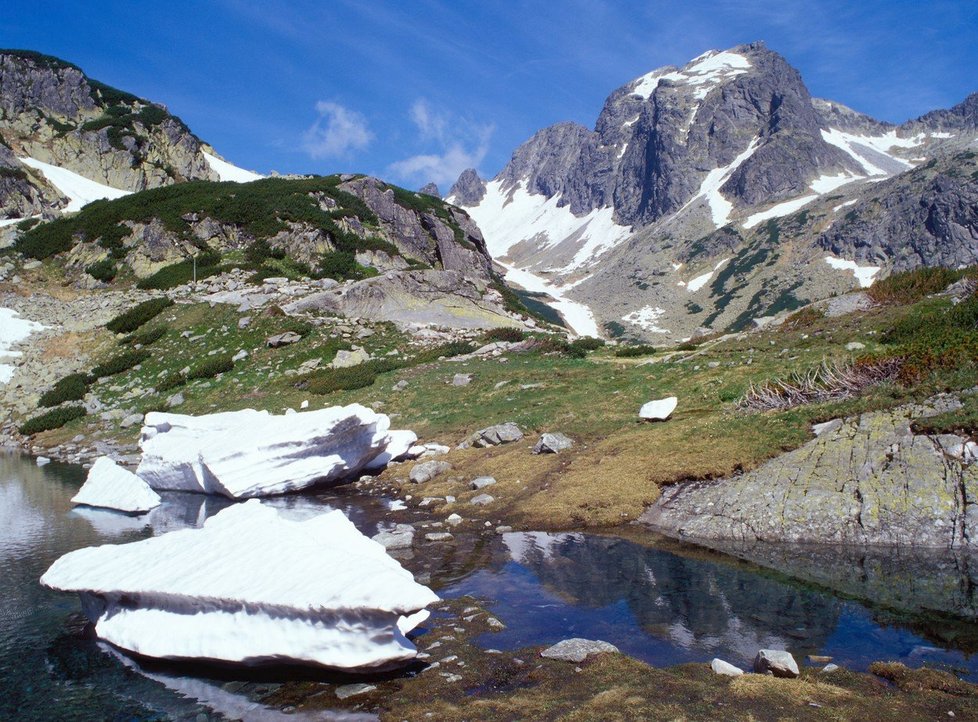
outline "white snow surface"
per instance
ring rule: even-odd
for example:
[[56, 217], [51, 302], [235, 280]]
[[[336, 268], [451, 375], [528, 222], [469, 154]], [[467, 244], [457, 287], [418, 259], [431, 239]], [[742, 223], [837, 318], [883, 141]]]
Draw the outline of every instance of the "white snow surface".
[[706, 199], [709, 205], [714, 225], [719, 228], [726, 224], [733, 209], [733, 204], [724, 197], [720, 191], [721, 186], [726, 182], [737, 168], [751, 156], [758, 146], [759, 139], [754, 138], [745, 150], [726, 166], [711, 170], [703, 180], [697, 193], [681, 208], [680, 213], [700, 198]]
[[666, 334], [671, 333], [670, 330], [663, 328], [658, 325], [658, 320], [667, 312], [660, 307], [646, 306], [645, 307], [629, 313], [621, 317], [621, 320], [640, 327], [648, 332]]
[[671, 396], [661, 399], [649, 401], [642, 406], [639, 412], [640, 419], [651, 420], [666, 420], [674, 411], [679, 401], [676, 396]]
[[245, 183], [264, 178], [263, 176], [254, 172], [243, 169], [202, 150], [206, 161], [211, 170], [215, 172], [219, 177], [220, 181], [229, 181]]
[[316, 484], [336, 483], [366, 469], [371, 462], [390, 448], [394, 458], [406, 452], [417, 438], [412, 432], [389, 432], [390, 418], [358, 404], [278, 415], [249, 409], [195, 417], [178, 414], [154, 412], [146, 415], [140, 443], [144, 455], [136, 473], [153, 488], [220, 494], [237, 499], [280, 494], [300, 490]]
[[416, 582], [379, 544], [362, 535], [339, 510], [300, 521], [289, 520], [256, 499], [224, 509], [198, 529], [187, 529], [128, 544], [91, 547], [71, 552], [58, 559], [41, 578], [42, 585], [56, 590], [78, 592], [99, 637], [131, 653], [171, 660], [206, 660], [245, 664], [302, 663], [344, 670], [365, 670], [391, 667], [412, 660], [417, 652], [398, 625], [407, 628], [419, 618], [401, 621], [439, 600], [436, 594]]
[[131, 472], [117, 464], [109, 457], [99, 457], [89, 470], [86, 481], [75, 496], [71, 499], [71, 503], [117, 510], [128, 513], [141, 513], [146, 512], [160, 505], [162, 499], [144, 481]]
[[0, 383], [8, 383], [13, 376], [16, 367], [11, 364], [1, 362], [21, 357], [23, 353], [14, 350], [15, 346], [25, 341], [31, 334], [47, 328], [39, 323], [20, 317], [18, 312], [12, 309], [0, 307]]
[[837, 129], [821, 129], [821, 135], [826, 142], [842, 149], [860, 164], [869, 176], [888, 175], [892, 172], [880, 166], [880, 161], [885, 160], [894, 168], [908, 169], [912, 167], [911, 163], [892, 154], [892, 148], [911, 148], [921, 145], [925, 137], [922, 133], [910, 138], [899, 138], [894, 130], [879, 136], [864, 136], [850, 133]]
[[647, 100], [658, 86], [661, 80], [666, 80], [695, 87], [694, 95], [699, 100], [704, 99], [712, 89], [721, 83], [748, 71], [751, 65], [745, 56], [732, 52], [711, 50], [697, 57], [681, 69], [673, 70], [662, 68], [653, 71], [635, 80], [632, 93]]
[[568, 327], [579, 336], [600, 337], [597, 322], [591, 309], [586, 305], [568, 298], [563, 294], [574, 285], [559, 286], [531, 272], [502, 263], [500, 263], [506, 270], [506, 279], [520, 286], [527, 291], [547, 294], [554, 300], [549, 304], [559, 312]]
[[475, 220], [483, 234], [490, 254], [496, 259], [506, 256], [514, 246], [524, 241], [533, 242], [538, 249], [552, 248], [566, 240], [578, 245], [573, 258], [560, 272], [569, 272], [583, 267], [627, 238], [631, 233], [630, 227], [617, 225], [613, 218], [614, 209], [610, 207], [597, 209], [584, 216], [575, 216], [568, 206], [559, 206], [560, 198], [528, 193], [524, 180], [504, 191], [502, 181], [495, 180], [487, 183], [485, 195], [478, 205], [465, 208], [470, 216]]
[[766, 220], [791, 214], [819, 197], [817, 194], [810, 194], [779, 203], [763, 211], [750, 215], [743, 224], [743, 228], [752, 228]]
[[715, 266], [713, 270], [700, 275], [690, 280], [686, 287], [689, 292], [695, 292], [697, 291], [708, 283], [716, 271], [720, 269], [726, 262], [730, 260], [728, 257], [720, 260]]
[[833, 268], [840, 270], [851, 270], [862, 288], [866, 288], [872, 285], [875, 279], [876, 274], [881, 270], [879, 266], [860, 266], [853, 261], [827, 256], [824, 261]]
[[92, 201], [104, 199], [114, 199], [129, 195], [130, 191], [122, 190], [91, 180], [72, 171], [28, 157], [17, 158], [26, 165], [40, 171], [51, 184], [70, 201], [62, 212], [76, 212]]

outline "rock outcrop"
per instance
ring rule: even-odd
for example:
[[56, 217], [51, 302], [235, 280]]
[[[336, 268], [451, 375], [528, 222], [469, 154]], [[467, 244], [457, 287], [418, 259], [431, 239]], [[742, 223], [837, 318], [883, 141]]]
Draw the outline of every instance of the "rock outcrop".
[[666, 488], [659, 499], [640, 519], [665, 534], [691, 539], [870, 545], [878, 544], [952, 549], [972, 546], [978, 534], [978, 447], [965, 438], [948, 434], [932, 436], [912, 433], [911, 420], [950, 408], [954, 403], [940, 398], [928, 406], [908, 406], [889, 411], [871, 412], [820, 428], [818, 436], [803, 447], [776, 458], [743, 475], [718, 481], [692, 482]]

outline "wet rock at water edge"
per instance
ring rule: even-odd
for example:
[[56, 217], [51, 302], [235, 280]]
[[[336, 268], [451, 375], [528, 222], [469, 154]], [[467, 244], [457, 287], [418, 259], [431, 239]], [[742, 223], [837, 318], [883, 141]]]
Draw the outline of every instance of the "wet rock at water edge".
[[580, 638], [570, 638], [562, 641], [540, 652], [541, 657], [562, 661], [578, 663], [583, 662], [590, 654], [609, 653], [619, 653], [618, 648], [607, 642], [599, 640], [591, 640]]

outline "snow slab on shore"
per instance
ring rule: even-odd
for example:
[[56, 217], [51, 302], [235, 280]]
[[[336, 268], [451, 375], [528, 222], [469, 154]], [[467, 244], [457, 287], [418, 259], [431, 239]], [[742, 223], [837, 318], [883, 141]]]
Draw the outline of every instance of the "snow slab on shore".
[[41, 583], [50, 589], [78, 592], [100, 638], [132, 653], [159, 659], [208, 661], [252, 665], [300, 663], [351, 671], [386, 669], [411, 661], [418, 651], [404, 635], [426, 615], [417, 614], [440, 599], [385, 552], [384, 547], [361, 534], [342, 512], [333, 511], [302, 521], [290, 521], [256, 499], [227, 508], [205, 522], [201, 529], [188, 529], [133, 543], [85, 548], [60, 557], [41, 578]]
[[142, 479], [126, 469], [118, 465], [109, 457], [99, 457], [89, 470], [86, 481], [75, 496], [71, 499], [72, 503], [95, 507], [110, 509], [132, 514], [144, 513], [160, 505], [162, 499]]
[[406, 453], [417, 438], [412, 432], [391, 431], [389, 418], [358, 404], [276, 416], [251, 409], [195, 417], [171, 413], [151, 412], [145, 417], [141, 440], [143, 456], [136, 473], [154, 489], [189, 491], [220, 494], [236, 499], [273, 495], [301, 490], [316, 484], [340, 483], [366, 470], [378, 469], [379, 457], [385, 463]]

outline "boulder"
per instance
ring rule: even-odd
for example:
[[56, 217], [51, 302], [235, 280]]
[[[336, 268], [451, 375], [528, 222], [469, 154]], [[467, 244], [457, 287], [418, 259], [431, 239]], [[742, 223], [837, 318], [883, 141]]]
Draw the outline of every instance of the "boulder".
[[416, 657], [416, 649], [403, 635], [425, 618], [425, 607], [439, 600], [431, 590], [419, 584], [380, 545], [364, 537], [339, 510], [301, 521], [283, 519], [274, 509], [254, 500], [222, 510], [198, 529], [186, 529], [127, 544], [85, 548], [60, 557], [41, 578], [41, 584], [54, 590], [77, 592], [99, 638], [131, 653], [158, 659], [255, 665], [297, 663], [348, 671], [378, 670], [404, 664]]
[[800, 673], [797, 663], [791, 654], [783, 650], [762, 649], [758, 652], [753, 665], [755, 673], [771, 675], [782, 678], [797, 678]]
[[473, 490], [480, 490], [489, 486], [496, 484], [497, 480], [493, 477], [489, 476], [482, 476], [474, 479], [470, 485]]
[[433, 460], [416, 464], [409, 474], [410, 481], [414, 483], [424, 483], [453, 468], [448, 462]]
[[465, 386], [472, 382], [472, 375], [470, 374], [457, 373], [455, 374], [451, 383], [454, 386]]
[[266, 345], [270, 348], [276, 348], [295, 343], [301, 340], [302, 337], [297, 333], [290, 331], [270, 336], [266, 339]]
[[238, 499], [292, 492], [317, 484], [338, 484], [355, 477], [390, 447], [395, 451], [409, 447], [415, 437], [412, 432], [389, 432], [389, 417], [357, 404], [344, 407], [333, 407], [278, 416], [250, 409], [194, 417], [185, 415], [155, 412], [147, 414], [140, 443], [144, 455], [136, 473], [154, 488], [221, 494]]
[[540, 652], [541, 657], [563, 661], [578, 663], [583, 662], [590, 654], [609, 653], [619, 653], [618, 648], [607, 642], [599, 640], [589, 640], [581, 638], [573, 638], [564, 640]]
[[472, 446], [481, 447], [485, 447], [514, 442], [521, 440], [524, 435], [522, 431], [516, 423], [512, 422], [506, 422], [506, 423], [494, 425], [477, 431], [468, 438], [465, 443]]
[[639, 411], [639, 415], [641, 419], [651, 421], [664, 421], [668, 419], [676, 408], [678, 401], [677, 397], [672, 396], [661, 399], [650, 401], [644, 404]]
[[412, 547], [415, 530], [413, 526], [409, 524], [398, 524], [392, 529], [381, 531], [374, 535], [372, 539], [383, 546], [387, 550], [408, 548]]
[[533, 454], [551, 453], [555, 454], [573, 447], [573, 440], [561, 433], [551, 433], [547, 432], [542, 434], [532, 451]]
[[737, 667], [725, 661], [718, 658], [714, 658], [711, 663], [711, 668], [713, 672], [719, 675], [726, 676], [735, 677], [743, 675], [744, 671]]
[[360, 364], [370, 359], [370, 355], [364, 349], [360, 348], [351, 351], [342, 349], [338, 350], [332, 362], [329, 364], [330, 368], [349, 368]]
[[109, 457], [99, 457], [89, 470], [86, 481], [75, 496], [71, 499], [72, 503], [115, 510], [135, 514], [146, 512], [160, 505], [162, 499], [144, 481], [131, 472], [118, 465]]
[[488, 494], [479, 494], [471, 499], [470, 503], [474, 505], [481, 506], [489, 505], [495, 501], [494, 497]]

